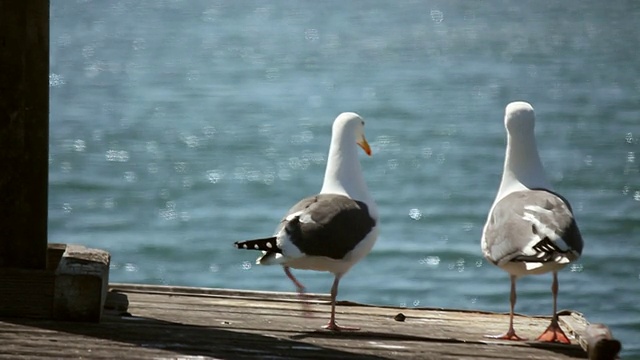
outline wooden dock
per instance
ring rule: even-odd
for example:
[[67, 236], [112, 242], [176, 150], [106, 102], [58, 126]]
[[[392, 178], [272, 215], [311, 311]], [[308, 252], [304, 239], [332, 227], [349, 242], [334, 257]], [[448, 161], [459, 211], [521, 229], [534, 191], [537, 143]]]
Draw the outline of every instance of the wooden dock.
[[[106, 294], [110, 256], [104, 251], [63, 244], [47, 244], [49, 92], [49, 0], [0, 0], [0, 64], [5, 71], [0, 72], [0, 146], [2, 167], [12, 171], [0, 172], [0, 191], [3, 195], [0, 211], [3, 234], [0, 238], [0, 314], [6, 317], [0, 318], [0, 359], [150, 359], [546, 359], [586, 358], [587, 342], [593, 359], [611, 359], [619, 351], [620, 345], [604, 326], [591, 328], [583, 317], [569, 310], [559, 319], [566, 332], [576, 337], [575, 345], [496, 341], [483, 338], [483, 334], [495, 334], [505, 331], [508, 315], [481, 312], [372, 306], [343, 302], [338, 305], [338, 322], [361, 326], [361, 331], [333, 333], [318, 329], [326, 322], [329, 311], [328, 296], [310, 295], [309, 316], [301, 311], [301, 303], [296, 294], [111, 284], [111, 292]], [[516, 325], [520, 335], [532, 339], [548, 325], [549, 318], [516, 316]]]
[[[0, 359], [62, 358], [109, 359], [115, 358], [130, 359], [429, 359], [562, 359], [588, 358], [580, 343], [589, 325], [580, 314], [568, 311], [559, 319], [565, 332], [575, 337], [574, 344], [568, 345], [501, 341], [484, 338], [483, 334], [496, 334], [504, 331], [508, 323], [508, 315], [484, 312], [439, 309], [387, 307], [341, 302], [337, 308], [337, 321], [344, 325], [361, 326], [361, 331], [334, 333], [321, 329], [330, 315], [328, 295], [310, 294], [307, 299], [311, 304], [307, 313], [302, 311], [302, 303], [296, 294], [142, 285], [112, 284], [101, 323], [64, 322], [40, 319], [0, 318]], [[548, 324], [550, 318], [517, 316], [515, 322], [520, 335], [533, 340]]]

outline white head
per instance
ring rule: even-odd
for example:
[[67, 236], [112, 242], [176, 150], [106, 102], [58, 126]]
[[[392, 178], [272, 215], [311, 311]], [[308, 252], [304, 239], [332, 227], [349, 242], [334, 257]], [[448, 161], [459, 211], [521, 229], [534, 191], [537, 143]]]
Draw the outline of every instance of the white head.
[[533, 133], [535, 124], [535, 115], [533, 107], [529, 103], [521, 101], [509, 103], [505, 109], [505, 116], [504, 121], [507, 132], [512, 136], [517, 136], [523, 134], [529, 134]]
[[527, 102], [518, 101], [510, 103], [506, 106], [504, 122], [508, 135], [505, 161], [502, 179], [499, 191], [495, 202], [506, 196], [511, 192], [536, 188], [542, 188], [551, 189], [551, 185], [546, 178], [544, 169], [540, 160], [536, 143], [534, 130], [535, 124], [535, 116], [533, 107]]
[[364, 150], [367, 155], [371, 156], [371, 150], [364, 134], [364, 125], [365, 123], [362, 117], [355, 113], [351, 112], [343, 112], [334, 121], [332, 129], [334, 139], [343, 139], [346, 141], [350, 141], [350, 137]]
[[332, 137], [327, 160], [327, 165], [322, 189], [320, 193], [328, 193], [343, 194], [355, 199], [363, 201], [367, 203], [371, 209], [369, 210], [375, 211], [375, 205], [368, 191], [362, 172], [356, 144], [362, 148], [367, 155], [371, 155], [371, 150], [364, 134], [364, 120], [358, 114], [351, 112], [346, 112], [339, 115], [334, 121], [332, 129]]

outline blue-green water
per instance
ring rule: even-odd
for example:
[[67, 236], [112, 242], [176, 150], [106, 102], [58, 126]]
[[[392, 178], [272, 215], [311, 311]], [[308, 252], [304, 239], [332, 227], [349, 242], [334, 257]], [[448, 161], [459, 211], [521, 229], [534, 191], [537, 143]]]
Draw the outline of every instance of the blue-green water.
[[[502, 117], [507, 102], [526, 99], [536, 107], [538, 143], [546, 170], [556, 189], [571, 200], [586, 243], [582, 259], [561, 273], [559, 307], [582, 310], [591, 322], [606, 322], [625, 346], [625, 358], [640, 357], [640, 114], [640, 2], [569, 1], [565, 2], [359, 1], [93, 1], [52, 1], [51, 21], [50, 242], [78, 243], [109, 250], [112, 255], [111, 281], [286, 291], [295, 290], [280, 268], [253, 266], [256, 253], [236, 250], [231, 245], [234, 240], [270, 235], [284, 212], [297, 200], [320, 190], [332, 119], [342, 111], [358, 111], [366, 120], [366, 130], [374, 155], [361, 158], [367, 182], [381, 210], [381, 234], [373, 251], [341, 281], [340, 298], [369, 303], [508, 311], [508, 275], [481, 258], [479, 235], [500, 181], [505, 141]], [[551, 313], [550, 275], [525, 278], [519, 281], [517, 311], [529, 314]], [[328, 292], [332, 279], [328, 273], [296, 271], [311, 292]]]

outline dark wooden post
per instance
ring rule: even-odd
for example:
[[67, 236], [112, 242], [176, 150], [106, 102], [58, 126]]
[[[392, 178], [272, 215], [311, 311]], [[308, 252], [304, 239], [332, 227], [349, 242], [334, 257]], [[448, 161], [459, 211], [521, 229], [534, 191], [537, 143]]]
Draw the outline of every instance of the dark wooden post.
[[49, 66], [49, 0], [0, 0], [0, 268], [46, 269], [47, 260], [48, 158]]

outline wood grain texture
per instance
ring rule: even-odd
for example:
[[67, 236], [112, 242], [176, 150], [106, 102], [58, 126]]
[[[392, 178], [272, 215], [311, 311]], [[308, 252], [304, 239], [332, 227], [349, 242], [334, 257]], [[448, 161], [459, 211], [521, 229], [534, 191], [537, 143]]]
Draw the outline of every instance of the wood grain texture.
[[55, 275], [52, 271], [42, 270], [18, 269], [4, 269], [0, 268], [0, 316], [19, 316], [43, 318], [50, 318], [52, 315], [52, 304]]
[[49, 0], [0, 0], [0, 165], [2, 169], [0, 178], [0, 268], [24, 268], [45, 270], [47, 262], [48, 161], [49, 59]]
[[[339, 322], [359, 326], [362, 330], [354, 332], [331, 333], [319, 328], [327, 322], [329, 304], [327, 295], [310, 294], [310, 316], [304, 316], [297, 294], [229, 290], [112, 284], [111, 289], [118, 294], [107, 302], [112, 310], [106, 311], [100, 324], [83, 324], [36, 320], [0, 319], [0, 358], [84, 358], [107, 359], [116, 358], [139, 359], [147, 358], [166, 359], [188, 358], [243, 359], [560, 359], [587, 358], [580, 345], [551, 345], [532, 342], [508, 342], [483, 338], [483, 334], [500, 332], [508, 320], [508, 315], [483, 312], [370, 306], [340, 301], [337, 309]], [[549, 318], [516, 316], [515, 321], [523, 336], [533, 338], [548, 325]], [[585, 328], [570, 328], [562, 324], [568, 334], [584, 332]], [[405, 315], [404, 321], [395, 321], [400, 313]]]
[[614, 338], [610, 330], [606, 325], [598, 323], [594, 324], [589, 324], [582, 314], [574, 312], [565, 311], [564, 321], [569, 327], [576, 328], [584, 328], [584, 331], [576, 334], [576, 340], [587, 353], [590, 360], [610, 360], [619, 359], [618, 355], [622, 348], [622, 344], [618, 340]]

